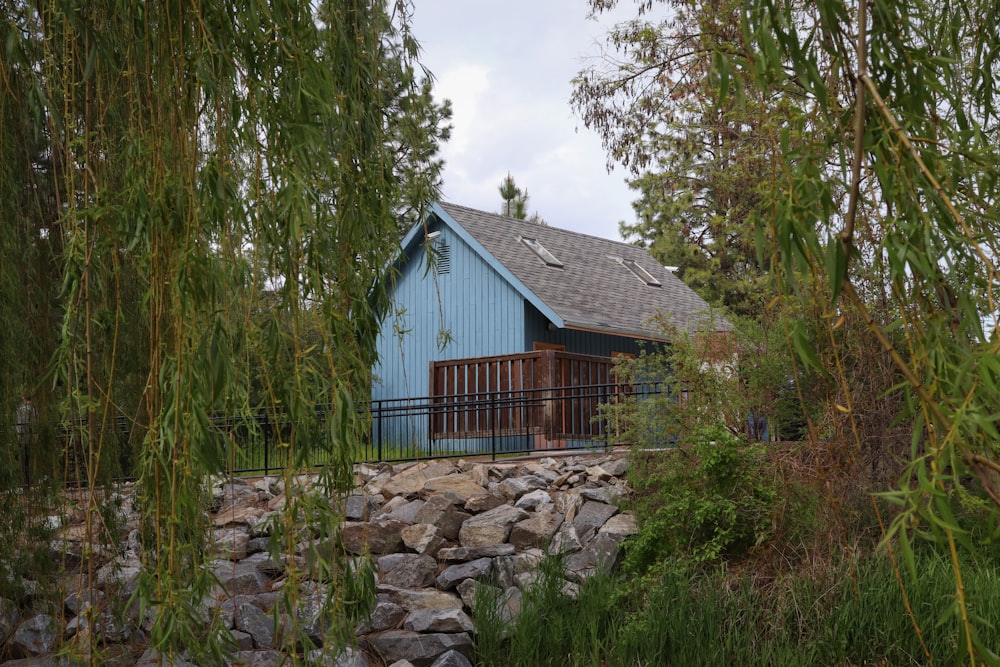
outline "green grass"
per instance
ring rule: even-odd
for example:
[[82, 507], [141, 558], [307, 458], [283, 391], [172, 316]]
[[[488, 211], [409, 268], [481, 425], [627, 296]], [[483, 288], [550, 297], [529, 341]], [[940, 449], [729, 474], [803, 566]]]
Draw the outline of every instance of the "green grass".
[[[548, 560], [538, 584], [525, 594], [521, 615], [505, 629], [491, 610], [489, 596], [477, 601], [477, 664], [499, 667], [557, 666], [724, 665], [885, 665], [964, 664], [964, 642], [953, 615], [954, 587], [951, 564], [939, 554], [923, 553], [917, 557], [918, 584], [904, 574], [909, 601], [922, 635], [916, 633], [894, 571], [888, 561], [874, 556], [852, 569], [842, 560], [819, 574], [791, 576], [762, 588], [748, 575], [671, 571], [641, 591], [631, 591], [626, 582], [616, 576], [598, 576], [588, 580], [575, 601], [562, 593], [559, 561]], [[1000, 626], [1000, 580], [992, 563], [965, 563], [963, 573], [981, 638], [994, 651], [998, 647], [991, 627]]]

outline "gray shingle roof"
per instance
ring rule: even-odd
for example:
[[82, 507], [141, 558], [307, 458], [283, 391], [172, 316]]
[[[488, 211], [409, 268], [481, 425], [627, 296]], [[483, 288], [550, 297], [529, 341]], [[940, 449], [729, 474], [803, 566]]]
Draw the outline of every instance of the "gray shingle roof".
[[[561, 318], [567, 327], [648, 338], [663, 338], [663, 332], [650, 325], [650, 320], [660, 312], [667, 322], [683, 330], [692, 331], [708, 320], [708, 304], [672, 273], [659, 264], [645, 249], [624, 243], [506, 217], [453, 204], [441, 203], [440, 207], [459, 224], [540, 300]], [[563, 264], [561, 268], [549, 266], [526, 245], [519, 241], [519, 237], [534, 238]], [[661, 286], [650, 286], [624, 266], [620, 260], [633, 260], [659, 282]], [[728, 330], [732, 326], [723, 320], [716, 320], [713, 329]]]

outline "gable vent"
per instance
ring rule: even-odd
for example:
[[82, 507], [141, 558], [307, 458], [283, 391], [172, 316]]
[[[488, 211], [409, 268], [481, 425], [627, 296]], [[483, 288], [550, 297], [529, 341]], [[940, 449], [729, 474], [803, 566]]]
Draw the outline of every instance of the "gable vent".
[[634, 275], [649, 286], [658, 287], [662, 287], [661, 283], [637, 262], [630, 259], [625, 259], [618, 257], [611, 257], [613, 259], [626, 268]]
[[518, 236], [519, 241], [526, 246], [547, 265], [558, 268], [563, 268], [563, 263], [559, 260], [539, 242], [533, 238]]
[[435, 242], [435, 257], [436, 261], [435, 266], [436, 273], [439, 275], [445, 275], [450, 273], [451, 266], [450, 247], [443, 239]]

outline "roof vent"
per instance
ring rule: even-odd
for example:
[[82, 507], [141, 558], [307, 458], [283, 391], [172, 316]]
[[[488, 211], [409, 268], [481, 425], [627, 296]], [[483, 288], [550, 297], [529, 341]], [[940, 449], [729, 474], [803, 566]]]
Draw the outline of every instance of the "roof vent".
[[625, 267], [634, 275], [642, 281], [648, 286], [661, 287], [661, 283], [637, 262], [633, 260], [616, 257], [611, 257], [616, 261]]
[[554, 255], [543, 246], [536, 239], [527, 237], [519, 236], [519, 241], [535, 253], [546, 265], [558, 268], [563, 268], [563, 263], [557, 259]]

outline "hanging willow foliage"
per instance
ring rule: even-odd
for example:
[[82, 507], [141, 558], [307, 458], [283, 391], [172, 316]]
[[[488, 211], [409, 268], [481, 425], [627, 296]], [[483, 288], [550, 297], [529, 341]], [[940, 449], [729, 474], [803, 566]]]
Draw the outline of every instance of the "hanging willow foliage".
[[[791, 120], [775, 156], [784, 175], [769, 194], [769, 212], [761, 227], [772, 247], [784, 292], [802, 292], [808, 280], [825, 283], [827, 340], [837, 349], [837, 330], [847, 318], [864, 321], [867, 338], [894, 367], [901, 383], [889, 392], [899, 394], [905, 411], [896, 418], [913, 426], [909, 459], [898, 489], [883, 496], [897, 508], [885, 538], [917, 583], [912, 543], [925, 540], [947, 552], [953, 564], [955, 595], [939, 612], [955, 622], [958, 656], [922, 656], [927, 663], [1000, 664], [995, 629], [976, 615], [977, 592], [964, 586], [962, 564], [983, 551], [994, 551], [1000, 504], [1000, 369], [998, 315], [1000, 228], [996, 206], [1000, 192], [996, 84], [1000, 71], [997, 3], [972, 1], [960, 3], [825, 0], [811, 4], [807, 21], [792, 3], [753, 0], [742, 7], [749, 60], [758, 84], [796, 92], [799, 115]], [[851, 400], [857, 384], [839, 362], [826, 367], [807, 341], [793, 333], [791, 340], [802, 362], [841, 380], [843, 401], [838, 407], [855, 425], [866, 407]], [[810, 154], [789, 144], [787, 134], [824, 128]], [[913, 611], [909, 610], [917, 634], [921, 631]]]
[[[7, 2], [0, 26], [0, 254], [2, 405], [12, 415], [23, 391], [42, 398], [39, 422], [53, 424], [32, 455], [32, 464], [52, 481], [68, 475], [85, 487], [88, 534], [107, 530], [96, 489], [127, 467], [138, 477], [143, 567], [136, 597], [152, 620], [150, 643], [163, 654], [217, 660], [224, 648], [221, 634], [206, 626], [202, 602], [213, 586], [205, 494], [210, 476], [225, 472], [230, 439], [211, 421], [212, 414], [251, 415], [261, 410], [282, 423], [280, 448], [294, 467], [326, 462], [312, 491], [298, 487], [293, 468], [284, 473], [289, 502], [271, 540], [276, 555], [299, 544], [306, 521], [325, 539], [315, 547], [309, 571], [291, 571], [281, 611], [297, 619], [299, 580], [327, 581], [334, 594], [323, 596], [324, 615], [338, 619], [328, 645], [345, 642], [371, 594], [362, 571], [349, 570], [336, 549], [337, 503], [332, 500], [351, 486], [354, 448], [364, 430], [354, 399], [367, 394], [378, 324], [388, 302], [380, 274], [396, 246], [399, 217], [434, 197], [441, 165], [434, 157], [449, 111], [431, 100], [428, 82], [419, 75], [406, 4], [372, 0], [245, 2]], [[21, 482], [15, 445], [1, 467], [5, 490]], [[284, 638], [290, 650], [310, 644], [297, 627]], [[125, 418], [132, 441], [121, 444], [112, 425]], [[97, 661], [93, 645], [76, 647]], [[5, 426], [4, 439], [15, 442], [14, 428]], [[55, 437], [59, 424], [70, 437]]]

